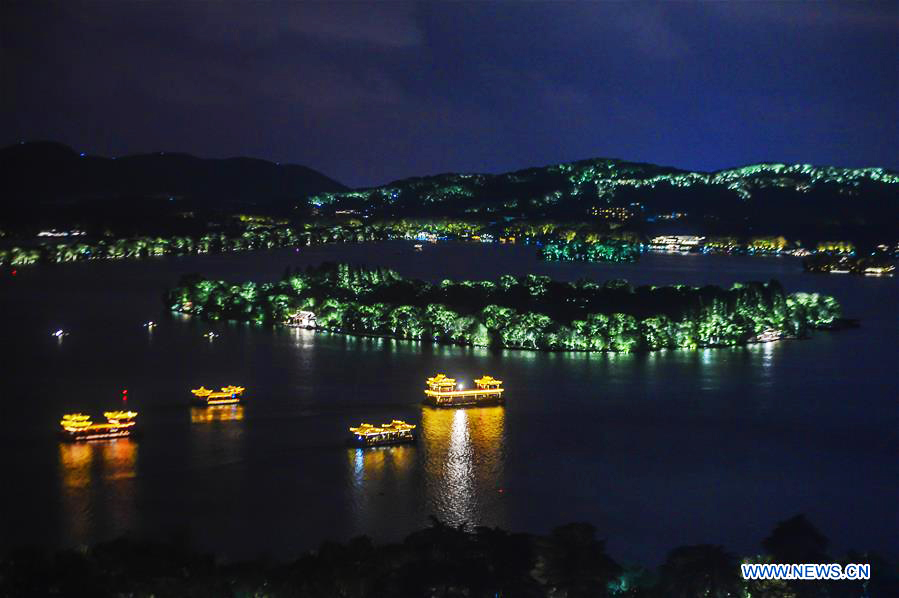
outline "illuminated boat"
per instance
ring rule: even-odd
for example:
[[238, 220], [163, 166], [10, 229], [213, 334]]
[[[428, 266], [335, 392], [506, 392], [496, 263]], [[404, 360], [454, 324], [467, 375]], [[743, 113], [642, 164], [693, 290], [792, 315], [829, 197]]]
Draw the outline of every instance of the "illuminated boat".
[[895, 265], [889, 265], [885, 266], [873, 266], [865, 268], [866, 269], [862, 272], [866, 275], [871, 276], [887, 276], [891, 275], [895, 269]]
[[191, 392], [194, 396], [193, 402], [198, 405], [203, 406], [230, 405], [236, 404], [241, 402], [243, 393], [246, 388], [238, 386], [228, 386], [222, 387], [220, 391], [214, 391], [201, 386], [200, 388], [191, 390]]
[[411, 443], [416, 441], [414, 430], [416, 426], [400, 420], [392, 420], [391, 422], [378, 427], [364, 422], [358, 427], [350, 427], [349, 431], [353, 434], [351, 439], [354, 444], [361, 446], [378, 446]]
[[475, 380], [475, 389], [464, 390], [457, 386], [456, 380], [440, 373], [426, 381], [428, 387], [424, 392], [426, 396], [425, 402], [438, 407], [451, 407], [477, 405], [492, 405], [504, 402], [503, 394], [502, 381], [486, 375], [481, 378]]
[[129, 411], [110, 411], [103, 414], [107, 421], [100, 423], [92, 422], [90, 416], [79, 413], [64, 415], [60, 423], [61, 427], [60, 434], [64, 440], [73, 441], [84, 441], [113, 439], [131, 436], [135, 431], [137, 412]]

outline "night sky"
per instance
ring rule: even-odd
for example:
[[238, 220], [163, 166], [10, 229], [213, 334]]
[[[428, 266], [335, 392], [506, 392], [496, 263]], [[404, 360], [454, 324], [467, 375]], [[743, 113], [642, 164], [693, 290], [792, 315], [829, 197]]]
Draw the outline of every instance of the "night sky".
[[163, 150], [188, 152], [205, 157], [252, 156], [307, 165], [352, 186], [377, 184], [404, 177], [450, 171], [500, 171], [601, 156], [708, 170], [760, 161], [899, 167], [899, 4], [727, 2], [705, 3], [622, 3], [282, 4], [276, 5], [220, 2], [48, 4], [30, 1], [0, 4], [2, 86], [0, 144], [43, 139], [59, 140], [81, 151], [110, 156]]

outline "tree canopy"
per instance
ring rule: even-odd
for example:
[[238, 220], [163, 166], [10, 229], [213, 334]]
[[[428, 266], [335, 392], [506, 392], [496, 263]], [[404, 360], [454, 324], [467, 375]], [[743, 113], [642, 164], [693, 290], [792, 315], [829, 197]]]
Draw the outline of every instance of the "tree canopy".
[[329, 263], [302, 271], [287, 272], [282, 280], [269, 283], [229, 283], [189, 275], [165, 296], [170, 309], [214, 320], [227, 319], [262, 322], [284, 322], [299, 309], [315, 312], [318, 328], [340, 332], [456, 344], [546, 350], [623, 351], [739, 345], [753, 340], [805, 335], [812, 329], [830, 327], [840, 315], [840, 306], [833, 297], [806, 293], [787, 294], [777, 281], [741, 283], [727, 289], [715, 286], [695, 287], [683, 285], [634, 287], [624, 280], [611, 280], [602, 284], [584, 279], [570, 284], [531, 274], [518, 277], [505, 275], [494, 281], [443, 281], [436, 284], [403, 278], [393, 270]]

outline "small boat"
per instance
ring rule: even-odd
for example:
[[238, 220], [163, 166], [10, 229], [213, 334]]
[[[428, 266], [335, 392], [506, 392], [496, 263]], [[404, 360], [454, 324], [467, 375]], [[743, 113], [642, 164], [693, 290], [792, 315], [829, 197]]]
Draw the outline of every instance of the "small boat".
[[156, 327], [156, 323], [153, 321], [147, 321], [143, 326], [148, 329], [151, 329]]
[[60, 435], [63, 440], [70, 441], [87, 441], [112, 439], [132, 436], [135, 431], [137, 412], [129, 411], [108, 411], [103, 414], [107, 422], [94, 423], [89, 416], [81, 413], [65, 414], [60, 422], [61, 427]]
[[51, 333], [51, 336], [58, 338], [61, 338], [68, 335], [69, 333], [62, 329], [59, 329]]
[[207, 339], [211, 340], [218, 337], [219, 336], [217, 333], [213, 332], [209, 332], [203, 335]]
[[413, 247], [415, 251], [419, 251], [419, 252], [423, 250], [423, 245], [419, 243], [420, 244], [415, 244]]
[[246, 388], [238, 386], [228, 386], [222, 387], [220, 391], [214, 391], [201, 386], [200, 388], [191, 390], [191, 392], [194, 396], [193, 402], [200, 406], [204, 406], [227, 405], [240, 403], [243, 399], [241, 398]]
[[354, 445], [361, 446], [380, 446], [398, 444], [413, 443], [417, 439], [413, 430], [417, 427], [400, 420], [394, 420], [379, 427], [364, 422], [360, 426], [348, 428], [352, 435], [351, 440]]
[[502, 381], [486, 375], [481, 378], [474, 380], [476, 388], [468, 390], [461, 389], [457, 384], [456, 380], [441, 373], [425, 381], [428, 387], [424, 392], [426, 396], [425, 402], [436, 407], [453, 407], [479, 405], [492, 405], [504, 403]]

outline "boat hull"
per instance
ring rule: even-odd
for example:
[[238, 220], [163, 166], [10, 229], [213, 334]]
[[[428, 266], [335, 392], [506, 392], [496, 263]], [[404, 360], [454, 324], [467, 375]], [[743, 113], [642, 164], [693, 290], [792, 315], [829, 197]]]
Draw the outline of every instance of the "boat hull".
[[132, 438], [137, 435], [137, 431], [132, 429], [105, 432], [80, 432], [76, 433], [63, 431], [57, 432], [61, 441], [70, 443], [85, 442], [93, 442], [113, 440], [124, 438]]
[[367, 448], [385, 446], [390, 446], [408, 444], [415, 444], [417, 440], [417, 436], [413, 436], [406, 438], [367, 440], [358, 438], [354, 436], [349, 439], [348, 442], [351, 446], [358, 448]]
[[428, 396], [422, 403], [426, 405], [437, 408], [452, 408], [465, 407], [492, 406], [501, 405], [505, 402], [503, 396], [483, 398], [480, 399], [465, 397], [441, 400]]
[[191, 402], [194, 406], [203, 407], [210, 407], [229, 406], [241, 404], [243, 401], [242, 397], [234, 397], [227, 399], [216, 399], [207, 401], [203, 399], [192, 399]]

